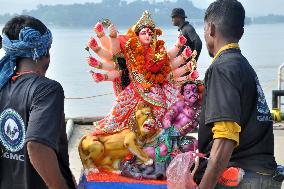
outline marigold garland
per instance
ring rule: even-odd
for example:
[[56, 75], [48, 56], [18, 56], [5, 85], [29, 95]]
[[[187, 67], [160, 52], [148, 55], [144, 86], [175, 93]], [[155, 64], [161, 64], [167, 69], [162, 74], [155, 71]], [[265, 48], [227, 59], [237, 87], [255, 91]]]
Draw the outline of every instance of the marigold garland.
[[[129, 29], [128, 34], [130, 37], [126, 44], [126, 51], [128, 56], [128, 60], [130, 64], [132, 73], [133, 72], [135, 71], [144, 76], [144, 78], [148, 83], [149, 84], [144, 84], [146, 88], [148, 88], [152, 85], [148, 85], [151, 84], [163, 84], [171, 70], [169, 63], [169, 60], [164, 45], [164, 41], [160, 40], [155, 41], [155, 38], [153, 41], [150, 45], [150, 50], [149, 48], [148, 56], [150, 56], [150, 60], [155, 62], [153, 63], [155, 64], [161, 61], [162, 61], [163, 65], [160, 70], [154, 73], [148, 70], [146, 66], [144, 51], [144, 48], [139, 41], [139, 40], [135, 33], [131, 30], [130, 31]], [[161, 35], [161, 31], [159, 29], [156, 34]]]

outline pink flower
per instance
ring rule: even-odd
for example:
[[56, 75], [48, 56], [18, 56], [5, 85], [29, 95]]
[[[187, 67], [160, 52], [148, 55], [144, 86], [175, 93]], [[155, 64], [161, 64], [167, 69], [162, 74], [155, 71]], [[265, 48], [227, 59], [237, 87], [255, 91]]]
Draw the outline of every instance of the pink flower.
[[166, 156], [168, 152], [168, 149], [166, 145], [162, 143], [159, 145], [160, 149], [160, 155], [162, 156]]
[[98, 22], [95, 26], [95, 30], [99, 33], [103, 32], [104, 28], [102, 23]]
[[99, 64], [98, 60], [91, 56], [90, 56], [86, 58], [88, 63], [91, 67], [97, 67]]
[[192, 52], [190, 48], [188, 47], [187, 46], [184, 50], [184, 52], [186, 57], [190, 57], [192, 54]]
[[190, 77], [194, 80], [196, 80], [199, 76], [199, 74], [197, 70], [194, 70], [194, 71], [190, 73]]
[[144, 151], [148, 154], [150, 158], [155, 159], [155, 151], [154, 147], [146, 147], [142, 150]]
[[96, 82], [100, 82], [105, 80], [105, 78], [103, 74], [99, 73], [93, 73], [92, 76], [95, 81]]
[[186, 43], [187, 39], [182, 35], [181, 35], [177, 38], [179, 39], [179, 43], [182, 45], [184, 45]]
[[88, 46], [92, 49], [96, 49], [98, 46], [98, 44], [95, 38], [91, 38], [88, 43]]

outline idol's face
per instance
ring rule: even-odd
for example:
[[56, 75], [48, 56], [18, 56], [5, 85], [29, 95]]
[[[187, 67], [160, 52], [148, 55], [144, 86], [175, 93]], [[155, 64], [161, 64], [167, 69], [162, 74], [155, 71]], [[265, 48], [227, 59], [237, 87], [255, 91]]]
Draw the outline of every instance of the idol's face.
[[183, 92], [184, 99], [185, 101], [193, 105], [198, 99], [198, 89], [196, 85], [194, 84], [186, 84], [188, 85], [184, 86], [184, 94]]
[[149, 28], [144, 28], [140, 30], [138, 38], [142, 45], [149, 45], [151, 43], [153, 35], [153, 31]]

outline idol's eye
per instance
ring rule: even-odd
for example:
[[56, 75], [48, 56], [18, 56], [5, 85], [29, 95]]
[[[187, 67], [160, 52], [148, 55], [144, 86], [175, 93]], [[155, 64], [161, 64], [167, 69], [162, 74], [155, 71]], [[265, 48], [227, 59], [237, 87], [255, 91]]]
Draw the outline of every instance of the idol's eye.
[[154, 33], [150, 32], [143, 31], [138, 34], [143, 35], [149, 34], [147, 35], [152, 36], [154, 35], [152, 34]]

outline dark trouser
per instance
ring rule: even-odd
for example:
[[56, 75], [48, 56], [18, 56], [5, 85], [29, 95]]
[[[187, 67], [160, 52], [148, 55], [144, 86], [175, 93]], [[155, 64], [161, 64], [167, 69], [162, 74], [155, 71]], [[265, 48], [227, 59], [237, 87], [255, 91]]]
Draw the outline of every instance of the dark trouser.
[[258, 173], [248, 172], [246, 171], [243, 179], [237, 187], [229, 187], [218, 184], [215, 188], [216, 189], [281, 189], [281, 187], [282, 183], [274, 180], [273, 181], [272, 176], [268, 176], [257, 174]]

